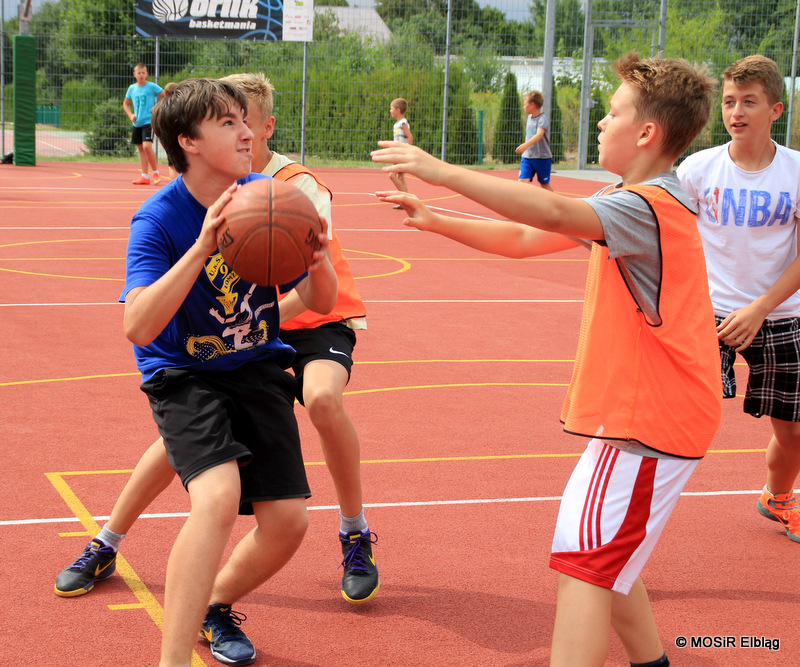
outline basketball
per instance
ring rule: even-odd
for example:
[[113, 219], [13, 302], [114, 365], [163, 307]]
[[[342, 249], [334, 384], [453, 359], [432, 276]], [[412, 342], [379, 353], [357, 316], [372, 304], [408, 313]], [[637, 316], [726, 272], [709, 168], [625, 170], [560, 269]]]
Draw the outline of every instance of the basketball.
[[240, 187], [222, 210], [225, 219], [217, 230], [217, 242], [226, 264], [244, 280], [261, 285], [274, 286], [291, 282], [304, 273], [311, 262], [313, 253], [320, 248], [319, 235], [322, 231], [322, 225], [315, 207], [306, 195], [289, 183], [272, 179], [256, 179]]

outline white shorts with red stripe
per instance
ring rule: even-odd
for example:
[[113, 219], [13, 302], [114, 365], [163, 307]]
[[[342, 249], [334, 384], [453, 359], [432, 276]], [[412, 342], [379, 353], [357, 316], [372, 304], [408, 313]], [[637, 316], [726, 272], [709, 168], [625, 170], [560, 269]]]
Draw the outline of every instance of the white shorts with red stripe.
[[652, 458], [622, 451], [596, 438], [589, 442], [566, 486], [560, 506], [551, 552], [550, 567], [565, 574], [601, 587], [628, 594], [655, 546], [685, 484], [699, 462], [695, 459]]

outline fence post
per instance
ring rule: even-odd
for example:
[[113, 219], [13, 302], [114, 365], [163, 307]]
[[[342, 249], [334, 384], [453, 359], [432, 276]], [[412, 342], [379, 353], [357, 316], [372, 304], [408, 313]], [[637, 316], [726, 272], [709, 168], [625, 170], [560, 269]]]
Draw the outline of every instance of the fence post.
[[578, 141], [578, 169], [587, 169], [588, 137], [588, 130], [590, 103], [590, 96], [592, 81], [593, 30], [592, 17], [592, 0], [587, 0], [585, 10], [583, 69], [580, 96], [580, 107]]
[[541, 90], [544, 98], [544, 112], [550, 121], [552, 127], [552, 116], [553, 72], [554, 45], [555, 27], [556, 0], [547, 0], [546, 9], [543, 60], [543, 78]]
[[452, 16], [452, 0], [448, 0], [447, 11], [446, 47], [445, 56], [445, 70], [443, 100], [443, 122], [442, 127], [441, 160], [446, 161], [446, 149], [448, 126], [447, 128], [449, 97], [449, 77], [450, 55], [451, 30]]
[[300, 157], [300, 163], [305, 164], [305, 148], [306, 126], [306, 104], [307, 86], [308, 64], [308, 42], [303, 42], [303, 61], [302, 84], [301, 111], [301, 134]]
[[787, 131], [785, 144], [787, 148], [791, 148], [791, 138], [793, 122], [794, 108], [794, 102], [796, 83], [797, 62], [798, 56], [798, 41], [800, 38], [800, 0], [798, 0], [795, 20], [794, 33], [792, 47], [792, 58], [790, 82], [790, 86], [788, 94], [788, 104]]
[[484, 153], [483, 138], [483, 126], [484, 112], [482, 109], [478, 111], [478, 159], [477, 163], [479, 166], [483, 164]]

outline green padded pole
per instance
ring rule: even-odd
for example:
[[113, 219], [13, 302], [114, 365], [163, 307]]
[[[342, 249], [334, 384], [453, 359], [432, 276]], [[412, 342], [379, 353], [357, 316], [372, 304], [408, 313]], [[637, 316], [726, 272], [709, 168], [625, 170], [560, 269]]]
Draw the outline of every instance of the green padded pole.
[[14, 35], [13, 40], [13, 58], [14, 152], [14, 164], [31, 166], [35, 165], [35, 120], [36, 110], [35, 87], [36, 59], [35, 37], [28, 35]]

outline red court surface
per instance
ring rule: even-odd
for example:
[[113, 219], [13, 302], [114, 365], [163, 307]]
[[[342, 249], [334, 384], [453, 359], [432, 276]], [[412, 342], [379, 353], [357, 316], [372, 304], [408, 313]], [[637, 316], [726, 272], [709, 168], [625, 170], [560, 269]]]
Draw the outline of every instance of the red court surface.
[[[375, 549], [383, 586], [374, 601], [356, 608], [341, 600], [336, 500], [314, 431], [301, 406], [297, 408], [311, 488], [309, 533], [296, 556], [278, 575], [235, 605], [248, 616], [244, 628], [258, 649], [257, 665], [282, 667], [389, 666], [486, 667], [548, 664], [557, 576], [547, 565], [559, 496], [585, 441], [563, 433], [557, 420], [574, 356], [588, 254], [580, 249], [542, 259], [512, 260], [487, 255], [401, 225], [404, 214], [378, 202], [371, 193], [391, 186], [380, 169], [318, 169], [335, 193], [333, 218], [367, 304], [369, 329], [360, 333], [346, 404], [361, 437], [367, 518], [380, 539]], [[7, 609], [0, 664], [140, 666], [158, 664], [166, 557], [188, 510], [188, 496], [177, 481], [157, 500], [124, 540], [117, 574], [84, 597], [63, 600], [53, 594], [54, 579], [102, 526], [139, 455], [158, 437], [121, 324], [125, 249], [130, 216], [155, 188], [130, 186], [136, 165], [45, 163], [35, 167], [0, 166], [0, 274], [3, 286], [0, 385], [4, 426], [0, 528]], [[769, 423], [743, 415], [740, 398], [726, 402], [724, 422], [710, 453], [697, 469], [643, 575], [672, 665], [709, 666], [786, 666], [798, 664], [798, 546], [754, 510], [762, 483]], [[410, 188], [432, 206], [478, 217], [492, 214], [462, 197], [411, 179]], [[599, 187], [598, 183], [554, 175], [552, 183], [559, 193], [587, 195]], [[626, 666], [622, 645], [613, 637], [607, 665]], [[198, 642], [194, 665], [217, 665], [205, 644]], [[234, 539], [251, 528], [251, 518], [240, 517]], [[515, 179], [516, 171], [491, 173], [491, 177]], [[737, 366], [742, 388], [747, 369]]]

